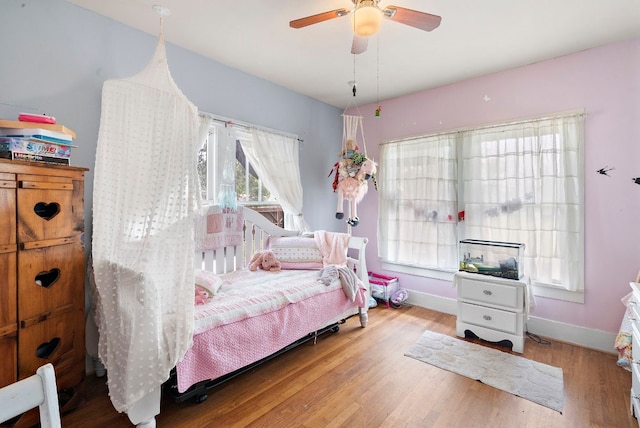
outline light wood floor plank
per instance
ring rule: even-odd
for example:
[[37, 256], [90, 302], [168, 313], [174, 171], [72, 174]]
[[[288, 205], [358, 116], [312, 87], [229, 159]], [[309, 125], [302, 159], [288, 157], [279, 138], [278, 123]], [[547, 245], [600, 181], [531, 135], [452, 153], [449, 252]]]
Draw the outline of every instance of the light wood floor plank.
[[[564, 428], [569, 427], [638, 427], [638, 421], [628, 412], [631, 374], [616, 365], [617, 356], [555, 341], [545, 345], [526, 339], [524, 357], [563, 368], [566, 400], [562, 414], [478, 382], [404, 356], [404, 352], [428, 329], [455, 337], [455, 317], [418, 307], [387, 309], [380, 306], [371, 310], [369, 326], [362, 330], [356, 318], [349, 319], [338, 333], [321, 336], [315, 346], [310, 341], [210, 391], [208, 400], [201, 404], [172, 402], [167, 396], [163, 398], [161, 413], [157, 420], [159, 428], [230, 427], [368, 427], [434, 427], [482, 427]], [[131, 427], [126, 416], [115, 412], [109, 400], [104, 378], [89, 376], [87, 380], [87, 399], [85, 405], [62, 417], [63, 427]]]

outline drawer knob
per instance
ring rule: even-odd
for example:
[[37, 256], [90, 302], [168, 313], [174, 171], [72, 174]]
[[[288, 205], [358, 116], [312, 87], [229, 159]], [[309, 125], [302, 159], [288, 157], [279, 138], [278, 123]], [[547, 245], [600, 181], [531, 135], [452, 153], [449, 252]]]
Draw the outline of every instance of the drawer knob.
[[488, 296], [492, 295], [492, 292], [489, 290], [483, 290], [483, 293]]
[[60, 205], [56, 202], [47, 203], [43, 202], [39, 202], [35, 204], [34, 209], [35, 214], [47, 221], [52, 219], [60, 213]]
[[492, 320], [492, 317], [488, 315], [484, 315], [483, 318], [484, 320], [488, 321]]

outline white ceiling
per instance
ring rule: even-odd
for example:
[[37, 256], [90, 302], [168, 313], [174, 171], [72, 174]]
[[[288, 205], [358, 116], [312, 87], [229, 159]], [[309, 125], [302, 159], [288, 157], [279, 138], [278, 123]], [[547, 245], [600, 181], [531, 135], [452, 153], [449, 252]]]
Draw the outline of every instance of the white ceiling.
[[354, 7], [350, 0], [67, 0], [72, 3], [153, 35], [159, 33], [159, 15], [153, 11], [153, 5], [162, 5], [172, 12], [162, 22], [166, 41], [222, 63], [340, 108], [354, 104], [349, 81], [357, 81], [356, 105], [380, 101], [482, 75], [517, 67], [610, 43], [640, 36], [640, 0], [380, 0], [380, 7], [395, 5], [442, 16], [441, 26], [430, 33], [385, 19], [379, 33], [370, 38], [368, 52], [355, 56], [350, 53], [352, 36], [348, 17], [342, 17], [300, 29], [291, 29], [288, 24], [291, 20], [335, 9]]

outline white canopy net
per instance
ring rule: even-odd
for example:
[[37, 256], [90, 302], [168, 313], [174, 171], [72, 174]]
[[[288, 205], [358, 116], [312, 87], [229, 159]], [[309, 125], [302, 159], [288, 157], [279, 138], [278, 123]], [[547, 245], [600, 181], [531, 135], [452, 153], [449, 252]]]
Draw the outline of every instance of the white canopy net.
[[96, 155], [93, 203], [93, 264], [96, 288], [96, 319], [99, 330], [99, 356], [107, 371], [110, 396], [114, 406], [120, 412], [126, 411], [138, 400], [161, 385], [168, 378], [169, 373], [191, 344], [193, 329], [194, 252], [193, 219], [199, 196], [196, 162], [199, 146], [199, 118], [197, 109], [178, 89], [169, 72], [163, 38], [160, 36], [153, 58], [141, 72], [130, 78], [106, 81], [103, 87], [101, 120]]

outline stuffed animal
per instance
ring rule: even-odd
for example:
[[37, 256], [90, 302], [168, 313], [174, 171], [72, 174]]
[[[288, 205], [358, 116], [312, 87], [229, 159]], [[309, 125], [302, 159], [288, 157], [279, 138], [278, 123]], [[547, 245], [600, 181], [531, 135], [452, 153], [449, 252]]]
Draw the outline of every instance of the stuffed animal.
[[355, 153], [358, 152], [359, 148], [354, 140], [347, 140], [343, 149], [339, 154], [340, 159], [341, 158], [347, 158], [352, 159]]
[[275, 254], [269, 250], [265, 250], [267, 251], [256, 252], [250, 261], [249, 266], [249, 270], [254, 271], [258, 269], [262, 269], [266, 271], [277, 272], [281, 270], [281, 262], [277, 260]]
[[371, 178], [377, 190], [377, 183], [375, 180], [375, 175], [377, 168], [376, 164], [372, 159], [364, 158], [364, 161], [361, 162], [355, 176], [348, 176], [339, 180], [337, 185], [334, 189], [338, 194], [337, 209], [335, 217], [338, 219], [344, 218], [343, 207], [344, 200], [350, 201], [350, 216], [347, 220], [348, 224], [355, 227], [359, 224], [359, 219], [357, 213], [357, 205], [362, 199], [367, 192], [368, 188], [367, 181]]
[[208, 303], [212, 298], [213, 297], [213, 293], [212, 293], [205, 287], [199, 285], [195, 285], [195, 289], [194, 302], [195, 305], [200, 305]]

